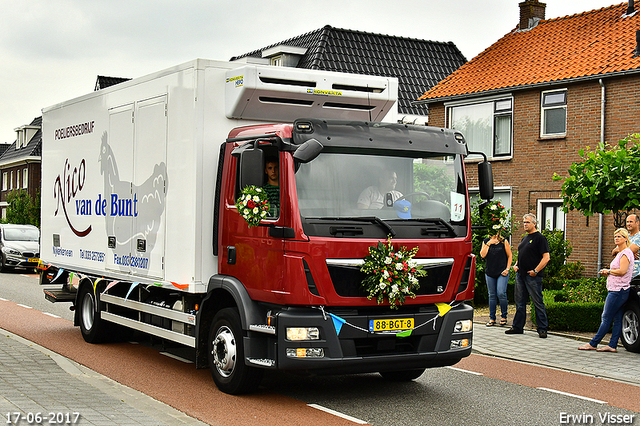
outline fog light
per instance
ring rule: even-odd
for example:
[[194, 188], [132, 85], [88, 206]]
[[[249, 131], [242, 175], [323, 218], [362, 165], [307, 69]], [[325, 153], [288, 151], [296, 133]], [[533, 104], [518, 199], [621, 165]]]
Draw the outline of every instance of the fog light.
[[454, 332], [467, 332], [472, 331], [473, 324], [472, 326], [472, 320], [461, 320], [456, 322], [454, 328]]
[[316, 327], [290, 327], [292, 328], [287, 327], [286, 332], [286, 336], [287, 340], [294, 341], [298, 341], [319, 340], [320, 336], [319, 333], [319, 329]]
[[324, 358], [324, 352], [323, 348], [286, 348], [286, 353], [287, 357], [292, 358]]
[[459, 340], [452, 340], [450, 345], [450, 349], [454, 349], [465, 348], [470, 346], [470, 342], [469, 339], [461, 339]]

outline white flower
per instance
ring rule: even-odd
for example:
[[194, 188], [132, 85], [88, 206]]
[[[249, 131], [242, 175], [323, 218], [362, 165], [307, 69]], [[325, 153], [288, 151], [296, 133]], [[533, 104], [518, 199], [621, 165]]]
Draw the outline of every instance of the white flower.
[[392, 260], [390, 257], [386, 257], [384, 261], [384, 263], [388, 265], [391, 264]]
[[384, 279], [388, 278], [389, 276], [389, 274], [387, 270], [384, 270], [382, 275]]
[[397, 263], [395, 269], [399, 271], [403, 269], [403, 264], [401, 263]]
[[267, 213], [266, 211], [262, 211], [260, 214], [261, 217], [265, 217]]
[[256, 192], [262, 192], [262, 189], [258, 187], [255, 188]]
[[491, 205], [490, 208], [492, 210], [496, 210], [497, 208], [498, 207], [494, 204], [495, 205]]
[[261, 201], [260, 200], [259, 196], [255, 195], [257, 196], [253, 196], [253, 201], [257, 202]]
[[384, 290], [385, 289], [387, 285], [384, 283], [382, 281], [379, 285], [379, 289], [382, 290]]
[[495, 226], [494, 224], [492, 228], [497, 230], [498, 229], [502, 228], [501, 227], [501, 225], [497, 224]]
[[397, 284], [393, 284], [395, 285], [392, 285], [391, 290], [391, 294], [395, 294], [399, 292], [398, 291], [399, 289]]
[[408, 263], [409, 268], [414, 268], [418, 266], [418, 265], [417, 261], [413, 260], [409, 260]]
[[249, 211], [248, 209], [244, 209], [243, 214], [244, 215], [246, 216], [249, 215]]
[[413, 274], [409, 274], [408, 277], [409, 281], [413, 284], [417, 284], [418, 282], [417, 278], [415, 278], [415, 276]]
[[259, 209], [256, 207], [254, 207], [252, 211], [254, 213], [252, 214], [257, 214], [259, 213]]

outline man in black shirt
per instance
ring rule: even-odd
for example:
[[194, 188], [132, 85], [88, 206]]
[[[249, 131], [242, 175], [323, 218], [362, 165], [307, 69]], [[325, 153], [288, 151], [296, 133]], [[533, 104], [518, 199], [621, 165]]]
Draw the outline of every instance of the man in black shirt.
[[518, 259], [514, 268], [516, 272], [516, 282], [514, 292], [516, 311], [511, 328], [505, 331], [505, 334], [522, 334], [526, 319], [526, 307], [529, 296], [534, 303], [538, 334], [540, 338], [547, 338], [548, 320], [542, 294], [542, 286], [543, 270], [550, 259], [548, 240], [536, 229], [537, 221], [536, 216], [532, 214], [525, 214], [523, 218], [524, 228], [527, 233], [523, 238], [518, 247]]

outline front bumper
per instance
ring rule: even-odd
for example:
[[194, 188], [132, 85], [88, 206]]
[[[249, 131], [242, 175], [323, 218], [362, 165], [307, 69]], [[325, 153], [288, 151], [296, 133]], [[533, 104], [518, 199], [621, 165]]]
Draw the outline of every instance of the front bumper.
[[30, 257], [18, 256], [11, 254], [4, 253], [6, 266], [14, 268], [36, 268], [39, 264], [39, 258], [35, 257]]
[[[464, 320], [473, 321], [473, 308], [465, 303], [458, 303], [442, 317], [435, 305], [430, 305], [413, 312], [401, 309], [398, 313], [387, 309], [364, 314], [356, 311], [325, 311], [309, 308], [291, 308], [280, 312], [277, 318], [277, 358], [277, 369], [296, 370], [317, 374], [337, 374], [403, 370], [446, 366], [454, 364], [471, 353], [472, 331], [455, 332], [456, 323]], [[414, 318], [414, 327], [409, 336], [399, 337], [396, 332], [377, 332], [369, 330], [370, 321], [378, 319], [410, 318]], [[286, 339], [286, 327], [318, 327], [321, 339], [312, 341], [291, 341]], [[315, 348], [322, 349], [323, 357], [305, 357], [291, 356], [292, 353], [305, 352], [303, 348]], [[465, 342], [464, 347], [460, 346], [459, 342]]]

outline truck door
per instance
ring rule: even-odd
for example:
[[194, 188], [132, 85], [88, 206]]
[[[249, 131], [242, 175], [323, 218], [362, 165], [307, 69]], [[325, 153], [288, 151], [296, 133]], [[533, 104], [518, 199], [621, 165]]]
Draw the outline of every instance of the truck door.
[[134, 237], [131, 242], [131, 274], [163, 279], [164, 275], [165, 213], [165, 199], [167, 183], [166, 152], [167, 131], [166, 96], [161, 96], [136, 103], [137, 107], [135, 123], [135, 135], [132, 195], [133, 233]]
[[[285, 210], [284, 205], [287, 195], [282, 193], [283, 183], [285, 174], [282, 169], [282, 156], [279, 160], [280, 192], [279, 190], [280, 207], [276, 216], [263, 219], [259, 226], [250, 228], [235, 207], [236, 197], [240, 193], [238, 175], [233, 168], [227, 181], [229, 192], [227, 198], [227, 207], [221, 233], [222, 251], [220, 269], [223, 274], [234, 276], [244, 284], [253, 299], [277, 303], [284, 293], [284, 239], [270, 231], [275, 226], [282, 226], [285, 222]], [[265, 160], [275, 155], [278, 159], [278, 152], [264, 156]], [[261, 184], [255, 186], [263, 186], [266, 181], [265, 173]], [[234, 158], [231, 163], [238, 163]], [[260, 168], [264, 171], [264, 163]]]
[[166, 95], [111, 109], [108, 136], [103, 142], [101, 158], [104, 183], [104, 196], [107, 202], [107, 207], [104, 212], [108, 245], [107, 269], [129, 274], [160, 279], [164, 277], [165, 205], [167, 182], [166, 157], [167, 124], [166, 111]]
[[103, 136], [100, 155], [100, 166], [103, 179], [103, 195], [106, 202], [104, 212], [107, 249], [106, 268], [112, 270], [124, 273], [129, 273], [130, 242], [133, 226], [132, 217], [118, 213], [118, 200], [127, 200], [131, 198], [131, 183], [133, 179], [134, 111], [134, 103], [111, 109], [109, 113], [109, 132]]

